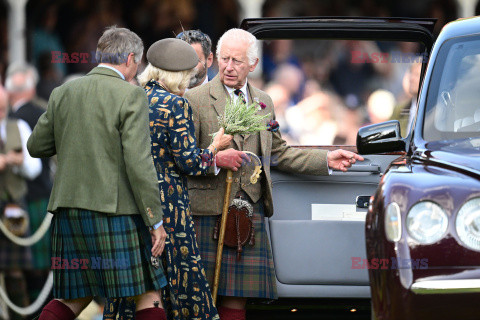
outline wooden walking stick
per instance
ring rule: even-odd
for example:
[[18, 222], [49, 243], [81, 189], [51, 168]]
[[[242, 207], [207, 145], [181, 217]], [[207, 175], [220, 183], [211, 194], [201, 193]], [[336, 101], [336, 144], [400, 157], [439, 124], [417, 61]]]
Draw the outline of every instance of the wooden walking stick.
[[[216, 304], [218, 292], [219, 283], [223, 251], [225, 234], [228, 212], [230, 204], [230, 200], [231, 186], [233, 179], [233, 171], [228, 169], [227, 174], [226, 183], [227, 183], [224, 197], [224, 201], [219, 233], [218, 239], [215, 269], [213, 286], [212, 293], [214, 303]], [[256, 163], [254, 172], [250, 178], [250, 181], [253, 185], [257, 182], [261, 172], [262, 163], [260, 159], [257, 155], [253, 153], [248, 151], [243, 152], [251, 155], [251, 159]]]
[[220, 232], [218, 240], [216, 260], [214, 278], [213, 288], [212, 293], [214, 303], [216, 304], [219, 282], [221, 266], [223, 250], [225, 231], [227, 219], [228, 211], [230, 200], [231, 186], [233, 179], [233, 174], [232, 170], [227, 170], [226, 187], [221, 221]]

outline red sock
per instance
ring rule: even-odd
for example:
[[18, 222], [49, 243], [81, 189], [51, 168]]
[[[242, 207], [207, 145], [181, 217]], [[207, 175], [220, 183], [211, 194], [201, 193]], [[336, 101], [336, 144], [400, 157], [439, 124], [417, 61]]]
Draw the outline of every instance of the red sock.
[[244, 309], [236, 309], [220, 306], [218, 309], [219, 315], [221, 320], [245, 320], [246, 318], [246, 310]]
[[74, 320], [76, 317], [72, 310], [66, 305], [59, 301], [54, 299], [49, 302], [43, 309], [40, 315], [38, 320]]
[[138, 320], [167, 320], [165, 310], [162, 308], [152, 307], [154, 308], [148, 308], [137, 311], [135, 315], [135, 319]]

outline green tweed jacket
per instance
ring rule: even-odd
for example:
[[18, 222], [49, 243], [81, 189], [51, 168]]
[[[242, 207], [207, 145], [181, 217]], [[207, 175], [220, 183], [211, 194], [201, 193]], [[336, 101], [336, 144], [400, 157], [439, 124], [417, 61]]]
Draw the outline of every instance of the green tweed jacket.
[[41, 116], [28, 141], [27, 147], [32, 157], [49, 157], [57, 154], [58, 163], [55, 180], [48, 207], [49, 211], [55, 213], [58, 208], [78, 208], [106, 213], [112, 215], [124, 215], [141, 214], [146, 225], [151, 226], [161, 221], [163, 215], [155, 169], [151, 155], [147, 97], [143, 89], [132, 85], [122, 79], [115, 71], [101, 67], [96, 67], [84, 77], [64, 84], [53, 91], [49, 100], [47, 111]]
[[[264, 177], [261, 190], [264, 201], [265, 215], [270, 217], [273, 213], [273, 208], [271, 178], [271, 165], [280, 170], [295, 173], [317, 175], [328, 175], [328, 168], [326, 160], [327, 151], [314, 149], [299, 149], [288, 146], [281, 136], [280, 132], [263, 131], [248, 138], [251, 139], [260, 139], [261, 153], [257, 155], [262, 158]], [[224, 112], [226, 101], [230, 98], [218, 75], [208, 83], [188, 91], [185, 95], [192, 107], [197, 143], [200, 148], [207, 148], [212, 140], [210, 134], [219, 130], [217, 117]], [[192, 213], [196, 215], [221, 215], [226, 184], [226, 170], [222, 169], [217, 176], [211, 174], [201, 177], [188, 177], [188, 186]], [[248, 84], [249, 101], [257, 100], [266, 104], [266, 108], [258, 113], [263, 114], [270, 113], [271, 117], [268, 121], [275, 118], [272, 100], [266, 93]], [[239, 189], [234, 180], [232, 187], [232, 195]], [[238, 143], [235, 148], [238, 149]]]

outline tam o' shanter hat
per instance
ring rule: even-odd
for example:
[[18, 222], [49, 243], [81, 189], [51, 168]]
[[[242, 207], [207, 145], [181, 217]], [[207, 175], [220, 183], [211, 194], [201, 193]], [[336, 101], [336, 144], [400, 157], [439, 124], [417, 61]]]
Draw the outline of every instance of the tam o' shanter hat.
[[169, 71], [182, 71], [194, 68], [198, 64], [199, 59], [195, 51], [192, 46], [183, 40], [172, 38], [167, 38], [154, 42], [147, 51], [146, 57], [149, 63], [158, 68]]

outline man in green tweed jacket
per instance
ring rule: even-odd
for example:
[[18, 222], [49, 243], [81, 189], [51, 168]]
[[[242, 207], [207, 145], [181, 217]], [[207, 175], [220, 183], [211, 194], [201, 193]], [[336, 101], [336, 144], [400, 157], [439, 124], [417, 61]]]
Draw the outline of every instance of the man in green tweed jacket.
[[[216, 166], [221, 169], [217, 176], [212, 168], [212, 174], [206, 177], [189, 177], [188, 185], [198, 244], [210, 284], [212, 285], [217, 244], [212, 238], [217, 215], [221, 214], [226, 183], [226, 169], [234, 170], [231, 196], [240, 195], [249, 200], [253, 206], [253, 222], [255, 233], [255, 246], [245, 245], [240, 262], [236, 260], [236, 250], [228, 247], [223, 250], [220, 282], [218, 292], [221, 297], [217, 305], [221, 320], [245, 319], [246, 298], [260, 298], [273, 299], [277, 298], [274, 266], [263, 217], [273, 215], [272, 189], [271, 185], [270, 166], [274, 165], [280, 170], [295, 173], [318, 175], [329, 175], [329, 169], [346, 171], [356, 160], [364, 160], [360, 155], [344, 150], [327, 151], [315, 149], [298, 149], [287, 146], [277, 129], [243, 136], [239, 135], [234, 136], [232, 148], [218, 153], [216, 157]], [[249, 104], [257, 101], [262, 107], [258, 114], [270, 114], [270, 120], [274, 120], [274, 107], [271, 99], [267, 94], [251, 85], [247, 80], [247, 75], [254, 70], [259, 61], [256, 38], [251, 34], [241, 29], [230, 29], [219, 39], [216, 52], [219, 65], [219, 74], [208, 83], [188, 91], [185, 95], [192, 107], [197, 141], [200, 148], [206, 148], [211, 140], [210, 134], [219, 130], [217, 117], [223, 114], [227, 99], [243, 99]], [[250, 184], [249, 179], [253, 172], [254, 165], [242, 165], [243, 159], [249, 157], [241, 151], [250, 151], [261, 157], [263, 164], [263, 172], [257, 184]]]
[[[46, 113], [41, 116], [28, 142], [28, 149], [33, 157], [49, 157], [57, 154], [58, 166], [48, 208], [54, 215], [52, 226], [52, 257], [54, 276], [54, 297], [58, 300], [52, 300], [42, 311], [39, 319], [74, 319], [96, 295], [113, 298], [135, 296], [137, 307], [136, 319], [165, 319], [164, 309], [155, 307], [153, 302], [161, 300], [157, 291], [166, 284], [161, 266], [156, 265], [155, 260], [162, 252], [166, 235], [162, 225], [163, 212], [161, 206], [155, 168], [151, 156], [147, 98], [143, 89], [128, 83], [135, 76], [143, 53], [143, 44], [140, 38], [128, 29], [112, 27], [106, 30], [98, 42], [96, 57], [100, 64], [84, 77], [67, 83], [52, 92]], [[74, 260], [87, 262], [86, 268], [75, 268]], [[97, 264], [99, 259], [109, 259], [107, 264]]]

